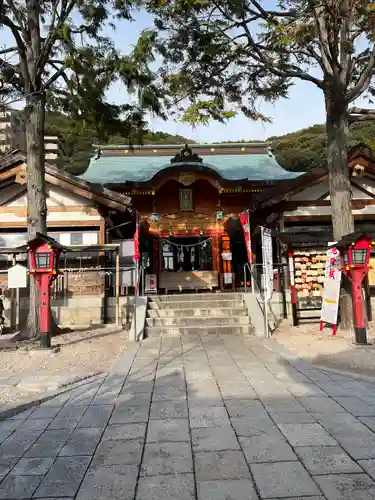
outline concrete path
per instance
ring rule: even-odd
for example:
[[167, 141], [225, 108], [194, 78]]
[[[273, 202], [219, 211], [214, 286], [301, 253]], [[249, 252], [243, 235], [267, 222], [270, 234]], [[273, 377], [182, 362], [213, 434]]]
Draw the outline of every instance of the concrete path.
[[362, 381], [316, 369], [292, 355], [276, 349], [277, 344], [233, 336], [221, 338], [214, 336], [200, 337], [193, 335], [182, 338], [147, 339], [134, 356], [128, 351], [117, 366], [117, 373], [88, 383], [0, 424], [0, 473], [3, 479], [0, 485], [0, 499], [99, 500], [254, 500], [258, 499], [319, 500], [375, 500], [375, 393], [375, 383]]

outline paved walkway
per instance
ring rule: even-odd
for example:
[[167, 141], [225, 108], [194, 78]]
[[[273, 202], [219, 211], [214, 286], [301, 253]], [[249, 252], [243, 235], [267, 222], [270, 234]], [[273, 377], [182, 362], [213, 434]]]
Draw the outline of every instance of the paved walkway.
[[258, 499], [361, 500], [375, 499], [375, 400], [375, 384], [319, 370], [293, 356], [270, 350], [270, 345], [254, 339], [187, 336], [181, 340], [177, 338], [149, 339], [142, 344], [127, 375], [126, 356], [119, 366], [121, 372], [88, 383], [0, 424], [0, 473], [4, 478], [0, 484], [0, 499], [18, 499], [22, 498], [96, 500], [254, 500]]

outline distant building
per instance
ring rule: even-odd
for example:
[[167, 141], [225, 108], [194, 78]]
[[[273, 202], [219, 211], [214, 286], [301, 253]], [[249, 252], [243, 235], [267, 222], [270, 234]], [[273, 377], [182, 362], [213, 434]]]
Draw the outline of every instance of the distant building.
[[[18, 149], [25, 152], [25, 138], [24, 125], [17, 115], [10, 112], [2, 112], [0, 115], [0, 155]], [[45, 157], [46, 163], [52, 164], [56, 164], [58, 158], [60, 154], [60, 148], [61, 146], [59, 137], [55, 136], [45, 135]]]

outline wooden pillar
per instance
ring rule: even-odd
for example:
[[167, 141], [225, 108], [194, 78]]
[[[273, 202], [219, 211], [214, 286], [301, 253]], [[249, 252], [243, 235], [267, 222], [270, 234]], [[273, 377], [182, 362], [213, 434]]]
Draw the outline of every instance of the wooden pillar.
[[213, 270], [219, 273], [220, 273], [220, 265], [219, 238], [218, 234], [217, 233], [212, 236], [212, 252], [213, 266]]
[[104, 244], [106, 243], [105, 239], [106, 234], [105, 233], [105, 222], [103, 218], [100, 222], [99, 227], [99, 244]]
[[153, 273], [154, 275], [155, 273], [157, 282], [158, 282], [159, 268], [159, 241], [158, 239], [154, 239], [153, 242]]
[[293, 326], [298, 326], [299, 321], [297, 309], [297, 298], [295, 286], [294, 269], [294, 261], [293, 250], [289, 248], [288, 249], [289, 270], [290, 276], [290, 290], [291, 294], [292, 312], [292, 316]]
[[116, 285], [115, 283], [116, 289], [116, 324], [119, 325], [120, 323], [120, 255], [119, 248], [116, 254]]
[[[221, 249], [223, 253], [230, 253], [231, 249], [229, 236], [225, 233], [221, 238]], [[230, 260], [223, 260], [223, 273], [232, 273], [232, 261]]]

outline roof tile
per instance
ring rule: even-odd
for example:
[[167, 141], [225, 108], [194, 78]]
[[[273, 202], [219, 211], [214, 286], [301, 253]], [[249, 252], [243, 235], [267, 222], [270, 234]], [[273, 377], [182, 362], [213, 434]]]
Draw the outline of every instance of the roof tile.
[[[139, 182], [151, 180], [156, 173], [172, 166], [178, 167], [179, 164], [172, 164], [168, 162], [165, 156], [139, 156], [133, 155], [128, 157], [105, 156], [91, 159], [88, 169], [80, 176], [81, 180], [102, 184], [124, 183], [128, 181]], [[235, 180], [246, 179], [250, 181], [273, 181], [297, 178], [302, 173], [287, 171], [280, 166], [272, 154], [244, 154], [242, 155], [202, 155], [203, 162], [199, 166], [205, 166], [214, 170], [226, 180]]]

